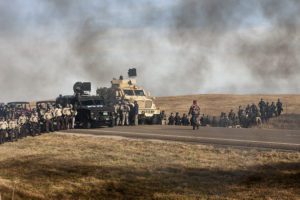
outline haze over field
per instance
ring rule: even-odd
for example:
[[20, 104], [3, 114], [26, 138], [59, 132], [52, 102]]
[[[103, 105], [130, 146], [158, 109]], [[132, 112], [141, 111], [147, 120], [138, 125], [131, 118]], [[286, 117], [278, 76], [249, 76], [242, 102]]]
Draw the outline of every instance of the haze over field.
[[117, 77], [121, 74], [126, 74], [128, 67], [138, 67], [139, 83], [158, 96], [206, 93], [299, 93], [300, 89], [300, 16], [300, 2], [296, 0], [267, 0], [263, 1], [221, 0], [128, 0], [124, 1], [110, 0], [92, 0], [88, 1], [72, 0], [12, 0], [0, 2], [0, 79], [1, 101], [46, 99], [56, 97], [59, 93], [67, 94], [72, 93], [72, 86], [75, 81], [92, 81], [94, 86], [108, 86], [112, 77]]

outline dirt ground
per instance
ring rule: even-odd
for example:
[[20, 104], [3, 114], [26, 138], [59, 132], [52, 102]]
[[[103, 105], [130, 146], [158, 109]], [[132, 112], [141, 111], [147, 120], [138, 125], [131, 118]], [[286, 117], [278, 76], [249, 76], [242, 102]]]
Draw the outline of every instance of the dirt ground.
[[182, 143], [139, 140], [131, 140], [127, 139], [52, 133], [33, 138], [27, 138], [15, 143], [7, 143], [0, 146], [0, 191], [2, 199], [25, 199], [209, 199], [300, 199], [300, 152], [267, 151], [246, 149], [218, 148], [210, 146], [187, 144]]

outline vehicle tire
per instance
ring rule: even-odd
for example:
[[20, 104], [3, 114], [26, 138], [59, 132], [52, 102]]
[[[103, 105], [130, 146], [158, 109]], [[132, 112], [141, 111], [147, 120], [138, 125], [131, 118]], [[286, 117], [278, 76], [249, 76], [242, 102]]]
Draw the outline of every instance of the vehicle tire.
[[154, 115], [152, 118], [152, 123], [150, 124], [155, 125], [159, 124], [159, 116], [158, 115]]
[[87, 129], [91, 129], [92, 127], [92, 126], [91, 122], [85, 122], [84, 124], [84, 128]]
[[115, 126], [114, 120], [112, 120], [113, 121], [109, 124], [109, 128], [110, 126], [111, 128]]

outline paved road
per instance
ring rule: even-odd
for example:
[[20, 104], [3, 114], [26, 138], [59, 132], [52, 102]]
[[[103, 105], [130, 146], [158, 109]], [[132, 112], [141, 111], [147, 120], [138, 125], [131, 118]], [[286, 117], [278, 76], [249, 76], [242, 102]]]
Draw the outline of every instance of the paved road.
[[280, 149], [300, 151], [300, 130], [281, 130], [259, 129], [240, 129], [218, 128], [201, 128], [198, 130], [194, 131], [189, 127], [167, 126], [140, 126], [136, 127], [119, 127], [109, 128], [87, 129], [78, 129], [66, 131], [64, 132], [83, 134], [101, 135], [110, 136], [120, 136], [129, 138], [146, 139], [168, 140], [173, 141], [190, 142], [202, 144], [222, 145], [231, 146], [262, 148]]

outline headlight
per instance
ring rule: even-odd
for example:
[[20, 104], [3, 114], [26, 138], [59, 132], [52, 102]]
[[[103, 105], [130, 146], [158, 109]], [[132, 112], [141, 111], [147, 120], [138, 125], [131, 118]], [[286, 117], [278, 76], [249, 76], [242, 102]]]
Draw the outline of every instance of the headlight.
[[94, 118], [95, 117], [95, 113], [91, 112], [91, 118]]

